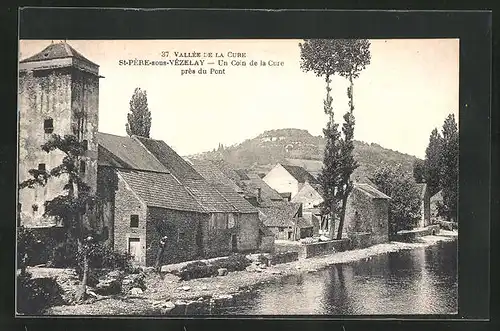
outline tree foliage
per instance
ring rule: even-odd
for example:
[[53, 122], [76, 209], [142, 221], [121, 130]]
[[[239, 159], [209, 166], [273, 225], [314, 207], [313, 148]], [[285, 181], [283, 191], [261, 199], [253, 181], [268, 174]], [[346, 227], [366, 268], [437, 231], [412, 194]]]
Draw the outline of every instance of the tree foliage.
[[[337, 238], [341, 239], [348, 196], [352, 190], [351, 176], [358, 165], [354, 158], [354, 141], [353, 143], [355, 121], [354, 116], [353, 80], [359, 77], [360, 72], [370, 64], [371, 58], [369, 41], [365, 39], [335, 39], [331, 40], [321, 39], [307, 39], [299, 45], [301, 53], [301, 69], [305, 72], [311, 71], [319, 77], [325, 77], [327, 92], [327, 96], [324, 102], [324, 111], [329, 116], [326, 128], [323, 130], [326, 140], [324, 156], [324, 166], [319, 179], [322, 186], [325, 202], [323, 212], [330, 214], [330, 236], [333, 237], [333, 222], [338, 213], [340, 220]], [[349, 85], [347, 92], [349, 103], [348, 110], [344, 116], [344, 122], [342, 128], [343, 138], [334, 119], [330, 84], [331, 78], [335, 74], [348, 79]]]
[[151, 119], [152, 121], [151, 114], [148, 107], [147, 94], [146, 90], [141, 90], [140, 88], [136, 88], [131, 98], [130, 103], [130, 109], [127, 115], [126, 131], [129, 136], [135, 135], [144, 137], [148, 138], [150, 137]]
[[424, 177], [427, 184], [431, 190], [431, 196], [442, 190], [443, 202], [438, 204], [438, 215], [449, 219], [457, 220], [458, 188], [458, 176], [459, 140], [458, 127], [454, 115], [450, 114], [445, 120], [442, 127], [441, 133], [436, 129], [433, 130], [429, 139], [429, 144], [426, 150], [426, 158], [424, 162]]
[[385, 194], [391, 197], [389, 205], [389, 228], [390, 236], [401, 230], [408, 230], [414, 228], [417, 224], [418, 220], [421, 216], [421, 208], [420, 191], [416, 183], [410, 174], [399, 167], [383, 166], [377, 169], [370, 180]]
[[425, 170], [424, 172], [425, 180], [430, 190], [430, 194], [433, 195], [440, 190], [440, 179], [442, 163], [442, 139], [437, 129], [434, 129], [431, 133], [428, 146], [426, 149], [426, 157], [424, 163]]
[[450, 114], [446, 119], [443, 125], [442, 132], [442, 154], [441, 167], [440, 186], [442, 190], [443, 198], [443, 205], [440, 209], [440, 214], [448, 219], [457, 220], [458, 188], [458, 180], [459, 170], [458, 166], [459, 150], [459, 142], [458, 127], [453, 114]]
[[[44, 170], [32, 169], [28, 172], [33, 176], [20, 184], [20, 189], [29, 188], [33, 188], [38, 185], [42, 186], [46, 185], [49, 179], [54, 177], [65, 178], [66, 182], [63, 188], [63, 193], [50, 200], [44, 202], [45, 207], [44, 216], [53, 217], [61, 221], [67, 232], [68, 237], [67, 240], [72, 241], [76, 240], [78, 243], [78, 250], [83, 259], [83, 264], [87, 265], [87, 254], [88, 240], [85, 238], [92, 238], [93, 230], [90, 223], [85, 223], [83, 219], [83, 215], [94, 210], [95, 201], [95, 197], [92, 193], [90, 186], [85, 183], [80, 173], [80, 161], [84, 157], [85, 149], [84, 144], [72, 135], [66, 135], [62, 137], [54, 133], [47, 142], [40, 147], [47, 153], [57, 150], [65, 154], [62, 160], [61, 164], [49, 170]], [[86, 277], [83, 278], [80, 299], [84, 298], [86, 286]], [[84, 268], [86, 273], [88, 273], [88, 268]]]
[[414, 178], [417, 183], [421, 183], [425, 182], [425, 163], [424, 161], [420, 159], [416, 159], [413, 164], [413, 176]]

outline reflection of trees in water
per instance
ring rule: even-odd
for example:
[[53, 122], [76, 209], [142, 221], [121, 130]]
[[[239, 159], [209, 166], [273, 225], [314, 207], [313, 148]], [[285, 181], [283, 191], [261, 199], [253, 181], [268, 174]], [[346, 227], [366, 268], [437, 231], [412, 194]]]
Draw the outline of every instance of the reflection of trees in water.
[[436, 274], [441, 276], [456, 277], [457, 271], [457, 241], [453, 242], [443, 242], [438, 245], [429, 247], [425, 251], [425, 257], [428, 265], [433, 269]]
[[326, 305], [325, 309], [332, 314], [352, 314], [354, 313], [352, 309], [351, 286], [354, 280], [352, 269], [349, 265], [343, 264], [337, 264], [325, 270], [325, 282], [327, 285], [324, 289], [324, 294], [323, 305]]

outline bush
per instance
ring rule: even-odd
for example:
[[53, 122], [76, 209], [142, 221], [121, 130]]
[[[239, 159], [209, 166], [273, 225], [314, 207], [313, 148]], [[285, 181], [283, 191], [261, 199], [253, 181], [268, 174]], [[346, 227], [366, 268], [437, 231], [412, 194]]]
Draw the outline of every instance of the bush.
[[251, 264], [251, 261], [241, 254], [230, 255], [229, 257], [214, 261], [209, 264], [199, 261], [192, 262], [181, 268], [180, 272], [174, 273], [178, 276], [183, 280], [186, 280], [199, 278], [203, 278], [215, 276], [218, 274], [218, 269], [222, 268], [226, 268], [229, 272], [246, 270], [244, 269]]
[[56, 245], [53, 250], [51, 255], [52, 255], [48, 265], [51, 267], [62, 268], [77, 267], [78, 261], [78, 246], [76, 242], [72, 241], [66, 241]]
[[203, 262], [199, 261], [194, 262], [190, 263], [183, 267], [178, 274], [178, 275], [182, 280], [186, 280], [198, 278], [202, 278], [209, 277], [213, 276], [217, 274], [217, 269], [213, 265], [209, 265]]
[[226, 259], [217, 260], [211, 263], [211, 264], [216, 270], [220, 268], [226, 268], [229, 272], [246, 270], [244, 269], [249, 266], [252, 262], [250, 260], [246, 258], [246, 256], [239, 254], [235, 254], [230, 256]]
[[107, 246], [101, 243], [96, 243], [91, 246], [89, 254], [89, 266], [92, 268], [103, 268], [118, 269], [124, 271], [132, 271], [133, 267], [131, 261], [132, 256], [128, 253], [124, 253], [116, 252]]
[[54, 279], [48, 278], [43, 278], [33, 279], [29, 273], [23, 272], [18, 276], [17, 283], [17, 312], [21, 314], [38, 314], [43, 312], [43, 310], [53, 304], [59, 304], [62, 302], [60, 289]]

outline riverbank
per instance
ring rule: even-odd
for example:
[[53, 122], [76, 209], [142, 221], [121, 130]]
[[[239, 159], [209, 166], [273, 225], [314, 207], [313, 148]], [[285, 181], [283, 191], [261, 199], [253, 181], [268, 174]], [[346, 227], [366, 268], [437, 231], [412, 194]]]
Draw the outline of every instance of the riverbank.
[[190, 306], [207, 303], [212, 304], [230, 300], [236, 295], [249, 291], [253, 286], [271, 281], [286, 276], [318, 271], [334, 264], [347, 263], [370, 258], [377, 255], [404, 250], [431, 246], [439, 242], [456, 240], [458, 234], [454, 231], [442, 231], [440, 235], [420, 237], [418, 242], [412, 243], [393, 242], [372, 246], [364, 249], [341, 252], [329, 255], [316, 257], [268, 267], [256, 272], [242, 271], [232, 272], [224, 276], [181, 281], [176, 277], [170, 274], [165, 275], [149, 274], [146, 279], [147, 288], [141, 295], [133, 296], [128, 295], [104, 297], [89, 303], [78, 305], [52, 307], [45, 314], [58, 315], [158, 315], [170, 313], [185, 313]]

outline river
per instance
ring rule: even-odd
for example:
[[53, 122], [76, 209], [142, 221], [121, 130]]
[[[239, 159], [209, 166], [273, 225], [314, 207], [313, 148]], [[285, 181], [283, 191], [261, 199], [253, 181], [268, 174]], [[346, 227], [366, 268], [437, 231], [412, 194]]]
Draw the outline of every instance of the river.
[[218, 307], [211, 310], [211, 315], [307, 315], [311, 314], [324, 315], [392, 315], [405, 314], [409, 315], [428, 314], [454, 314], [458, 311], [457, 250], [457, 241], [439, 243], [430, 247], [406, 250], [375, 256], [367, 260], [335, 265], [318, 272], [286, 277], [274, 282], [259, 285], [249, 293], [235, 298], [228, 306]]

